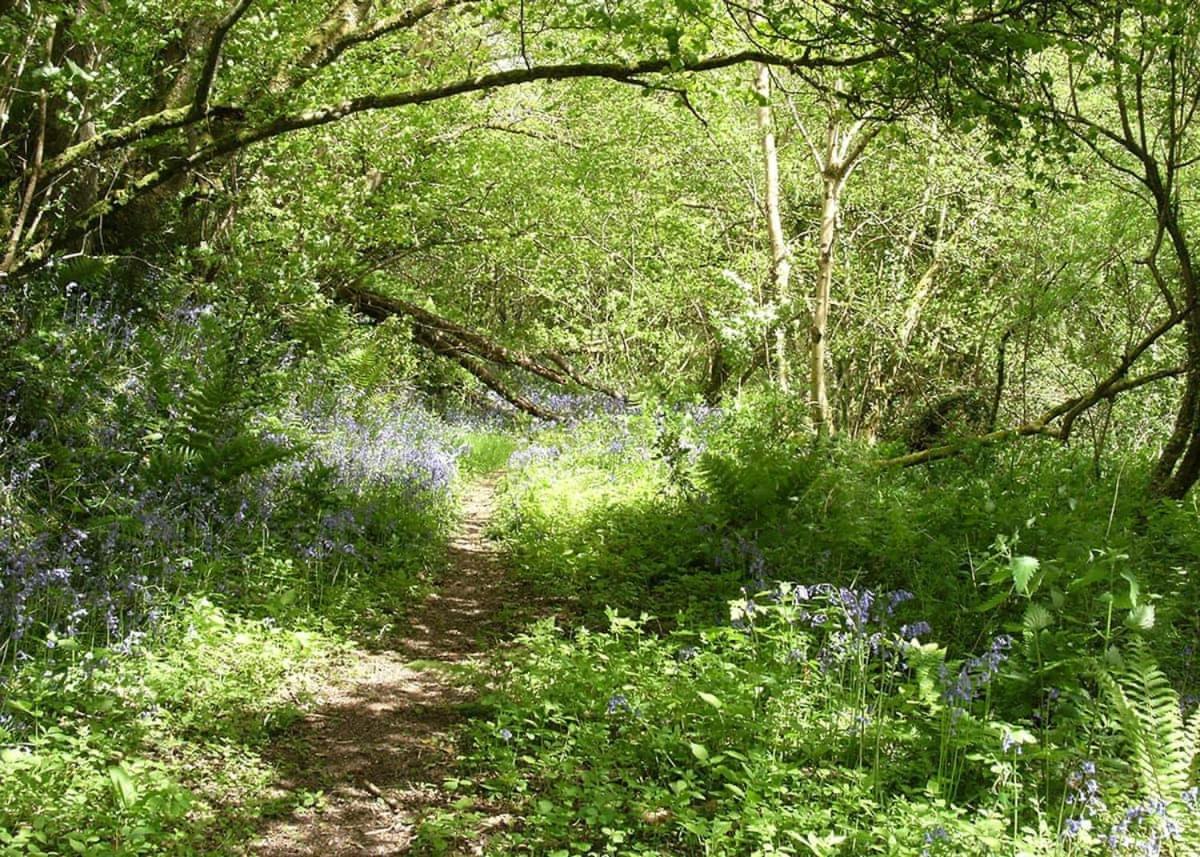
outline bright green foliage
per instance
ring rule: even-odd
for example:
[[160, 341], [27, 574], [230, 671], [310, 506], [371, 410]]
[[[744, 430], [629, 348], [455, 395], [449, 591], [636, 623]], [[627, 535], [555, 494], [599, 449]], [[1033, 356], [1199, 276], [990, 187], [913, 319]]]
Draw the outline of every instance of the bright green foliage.
[[[420, 847], [446, 852], [478, 822], [477, 786], [523, 817], [494, 847], [532, 854], [1062, 854], [1194, 852], [1200, 558], [1200, 252], [1195, 249], [1200, 87], [1200, 7], [1192, 0], [848, 0], [96, 0], [0, 0], [0, 766], [0, 854], [237, 853], [254, 818], [273, 811], [260, 750], [294, 714], [278, 690], [324, 666], [334, 640], [388, 642], [443, 563], [459, 482], [506, 470], [497, 529], [514, 572], [553, 602], [561, 623], [537, 625], [500, 669], [488, 724], [475, 723], [461, 800], [415, 826]], [[873, 136], [840, 196], [828, 193], [838, 134], [860, 120]], [[814, 443], [809, 356], [824, 352], [831, 416]], [[818, 271], [834, 271], [827, 329], [810, 331]], [[854, 610], [904, 594], [864, 637]], [[500, 401], [561, 422], [517, 419]]]
[[243, 620], [200, 598], [183, 607], [154, 644], [131, 659], [110, 662], [97, 652], [82, 652], [43, 674], [24, 673], [7, 691], [6, 710], [21, 717], [30, 730], [24, 741], [6, 746], [0, 760], [0, 855], [47, 855], [224, 854], [239, 846], [258, 814], [286, 811], [293, 803], [312, 798], [300, 793], [274, 798], [269, 788], [278, 774], [262, 754], [268, 740], [298, 718], [307, 689], [295, 681], [296, 673], [320, 674], [337, 654], [334, 640], [319, 633], [285, 630], [273, 623]]
[[1190, 655], [1177, 656], [1196, 582], [1177, 571], [1191, 545], [1163, 540], [1169, 520], [1139, 525], [1116, 484], [1085, 492], [1085, 471], [1052, 450], [1022, 451], [1019, 463], [987, 454], [936, 473], [885, 471], [797, 448], [790, 457], [767, 456], [789, 434], [784, 414], [749, 401], [725, 417], [701, 410], [573, 428], [569, 436], [543, 435], [515, 458], [505, 531], [521, 573], [571, 600], [589, 623], [581, 631], [540, 624], [502, 673], [491, 720], [475, 732], [470, 762], [483, 793], [519, 797], [526, 827], [506, 839], [513, 852], [628, 854], [1089, 853], [1111, 831], [1122, 854], [1151, 840], [1194, 843], [1200, 835], [1195, 803], [1194, 739], [1180, 714], [1181, 697], [1151, 651], [1189, 688]]
[[1112, 699], [1121, 729], [1133, 760], [1141, 793], [1148, 797], [1172, 802], [1187, 789], [1196, 766], [1200, 724], [1200, 716], [1193, 712], [1191, 718], [1185, 721], [1179, 696], [1144, 645], [1137, 645], [1123, 663], [1116, 666], [1113, 674], [1102, 674], [1102, 684]]

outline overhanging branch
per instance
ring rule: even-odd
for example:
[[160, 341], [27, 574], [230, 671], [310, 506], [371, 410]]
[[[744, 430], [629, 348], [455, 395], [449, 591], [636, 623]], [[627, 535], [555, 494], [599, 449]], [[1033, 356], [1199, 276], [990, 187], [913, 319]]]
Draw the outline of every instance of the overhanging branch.
[[[688, 62], [673, 56], [628, 63], [569, 63], [514, 69], [466, 78], [442, 86], [363, 96], [296, 113], [283, 115], [227, 134], [205, 145], [164, 158], [149, 172], [93, 205], [69, 230], [30, 246], [23, 252], [16, 272], [24, 272], [41, 263], [48, 255], [95, 227], [101, 220], [128, 206], [131, 202], [182, 175], [255, 144], [295, 131], [327, 125], [357, 114], [426, 104], [470, 93], [542, 81], [547, 82], [593, 78], [642, 85], [642, 77], [652, 74], [711, 71], [745, 63], [757, 62], [790, 68], [833, 68], [853, 66], [886, 56], [888, 50], [879, 48], [855, 56], [838, 58], [802, 56], [790, 57], [755, 50], [716, 55]], [[72, 148], [63, 154], [64, 161], [54, 165], [59, 172], [92, 152], [119, 147], [172, 127], [180, 127], [192, 121], [189, 107], [179, 111], [165, 111], [108, 135], [90, 141], [90, 152]], [[234, 108], [225, 108], [233, 116]]]
[[237, 0], [236, 4], [214, 29], [196, 86], [189, 119], [198, 120], [208, 112], [209, 100], [226, 39], [233, 28], [247, 12], [254, 0]]
[[439, 355], [452, 359], [507, 401], [521, 410], [543, 419], [557, 419], [556, 415], [508, 388], [495, 373], [488, 369], [484, 362], [526, 372], [563, 387], [575, 386], [601, 392], [619, 401], [627, 401], [620, 393], [585, 379], [556, 353], [548, 358], [555, 366], [549, 366], [525, 354], [509, 348], [472, 329], [424, 309], [408, 301], [388, 296], [363, 288], [355, 282], [327, 286], [327, 291], [340, 301], [373, 320], [382, 321], [395, 317], [404, 317], [412, 320], [414, 341]]

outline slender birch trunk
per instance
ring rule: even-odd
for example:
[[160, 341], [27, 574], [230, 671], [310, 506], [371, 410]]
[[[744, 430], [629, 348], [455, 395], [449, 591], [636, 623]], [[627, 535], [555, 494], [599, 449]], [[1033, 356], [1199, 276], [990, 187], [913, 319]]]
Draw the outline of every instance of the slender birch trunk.
[[[771, 72], [767, 65], [760, 63], [756, 65], [755, 90], [758, 99], [757, 122], [765, 182], [764, 205], [771, 252], [770, 290], [765, 297], [784, 313], [790, 302], [790, 275], [791, 267], [787, 243], [782, 224], [778, 157], [771, 104]], [[788, 325], [785, 321], [775, 324], [774, 341], [777, 380], [780, 388], [786, 392], [790, 385], [790, 372], [788, 340]], [[773, 343], [767, 342], [764, 347], [771, 348]]]
[[844, 178], [838, 164], [838, 127], [835, 119], [831, 116], [827, 126], [826, 149], [822, 175], [822, 200], [818, 244], [817, 275], [813, 298], [810, 337], [810, 402], [813, 423], [819, 437], [828, 437], [834, 433], [834, 425], [829, 400], [825, 367], [827, 356], [826, 340], [831, 299], [834, 256], [838, 234], [838, 217]]
[[828, 350], [827, 341], [835, 255], [839, 231], [839, 216], [842, 193], [849, 178], [861, 160], [866, 148], [882, 127], [877, 125], [867, 129], [865, 120], [859, 120], [844, 128], [839, 120], [834, 105], [829, 105], [824, 151], [812, 150], [822, 181], [821, 217], [818, 239], [817, 275], [814, 290], [810, 334], [810, 401], [811, 415], [818, 437], [830, 437], [836, 429], [830, 405], [826, 369]]

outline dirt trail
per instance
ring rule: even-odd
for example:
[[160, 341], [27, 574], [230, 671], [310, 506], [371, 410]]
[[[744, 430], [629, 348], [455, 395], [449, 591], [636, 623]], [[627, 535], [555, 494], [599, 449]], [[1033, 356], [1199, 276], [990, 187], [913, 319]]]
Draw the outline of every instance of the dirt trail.
[[[297, 725], [284, 762], [295, 774], [280, 787], [322, 789], [326, 796], [323, 805], [274, 822], [251, 850], [258, 857], [396, 855], [410, 852], [419, 819], [430, 809], [450, 802], [440, 787], [453, 761], [455, 727], [467, 718], [463, 705], [471, 700], [470, 690], [461, 685], [461, 668], [479, 660], [512, 625], [511, 605], [529, 602], [506, 577], [499, 556], [484, 534], [494, 508], [495, 481], [480, 481], [463, 500], [463, 518], [450, 546], [449, 567], [434, 593], [412, 610], [409, 631], [386, 652], [360, 651], [346, 678], [323, 691], [318, 708]], [[479, 843], [465, 852], [483, 853]], [[504, 820], [498, 817], [489, 820], [492, 828]]]

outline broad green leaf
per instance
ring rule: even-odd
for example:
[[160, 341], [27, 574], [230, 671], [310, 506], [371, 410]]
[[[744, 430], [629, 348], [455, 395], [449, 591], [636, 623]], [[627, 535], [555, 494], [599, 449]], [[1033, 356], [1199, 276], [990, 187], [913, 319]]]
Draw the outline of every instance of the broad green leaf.
[[1053, 624], [1053, 618], [1049, 610], [1044, 606], [1040, 604], [1030, 604], [1027, 608], [1024, 615], [1022, 624], [1026, 630], [1034, 633], [1049, 627]]
[[110, 767], [108, 773], [115, 797], [120, 805], [124, 808], [129, 808], [136, 802], [138, 794], [135, 782], [123, 765], [118, 764]]
[[1010, 570], [1014, 586], [1020, 594], [1027, 596], [1030, 592], [1030, 585], [1040, 566], [1039, 560], [1030, 556], [1013, 557], [1010, 563]]
[[1128, 626], [1137, 630], [1146, 631], [1152, 629], [1155, 623], [1155, 610], [1153, 605], [1149, 604], [1142, 604], [1133, 608], [1128, 615], [1125, 621]]

